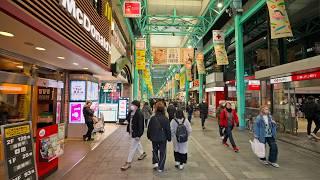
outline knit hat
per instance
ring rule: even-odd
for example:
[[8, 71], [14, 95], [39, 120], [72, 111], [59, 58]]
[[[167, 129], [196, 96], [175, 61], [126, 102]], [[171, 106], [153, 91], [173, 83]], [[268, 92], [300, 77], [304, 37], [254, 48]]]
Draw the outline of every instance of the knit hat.
[[136, 100], [134, 100], [134, 102], [133, 100], [131, 104], [137, 106], [139, 109], [140, 107], [140, 101]]

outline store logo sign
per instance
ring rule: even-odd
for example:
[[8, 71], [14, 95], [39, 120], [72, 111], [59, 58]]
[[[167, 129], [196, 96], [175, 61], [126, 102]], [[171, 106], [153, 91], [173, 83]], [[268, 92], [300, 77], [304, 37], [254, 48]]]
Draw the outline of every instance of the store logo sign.
[[111, 46], [109, 42], [107, 42], [105, 38], [99, 33], [86, 14], [82, 12], [82, 10], [76, 6], [75, 0], [60, 0], [60, 4], [69, 14], [73, 16], [76, 20], [91, 36], [94, 39], [110, 54], [111, 54]]
[[282, 83], [287, 82], [291, 82], [292, 80], [292, 76], [287, 76], [289, 77], [283, 77], [271, 79], [270, 82], [272, 84]]

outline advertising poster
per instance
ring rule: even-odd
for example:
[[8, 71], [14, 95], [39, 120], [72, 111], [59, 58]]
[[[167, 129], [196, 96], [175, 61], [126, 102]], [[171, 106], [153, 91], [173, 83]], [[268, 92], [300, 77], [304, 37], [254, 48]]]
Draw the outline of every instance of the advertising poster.
[[284, 0], [266, 0], [268, 8], [270, 21], [271, 35], [271, 39], [274, 39], [287, 37], [291, 37], [293, 36], [292, 31], [289, 20], [288, 15], [285, 8], [285, 4]]
[[180, 64], [180, 49], [178, 48], [167, 48], [167, 64]]
[[145, 50], [136, 50], [136, 68], [139, 70], [144, 70], [146, 65], [145, 60]]
[[229, 64], [226, 50], [225, 51], [225, 47], [224, 44], [215, 44], [214, 46], [214, 50], [215, 52], [217, 65], [227, 65]]
[[184, 71], [180, 73], [180, 89], [184, 89], [185, 87], [185, 72]]
[[118, 119], [126, 119], [128, 111], [128, 99], [126, 98], [120, 98], [119, 101], [118, 108], [119, 110], [118, 115]]
[[153, 49], [153, 54], [154, 64], [157, 65], [166, 65], [167, 61], [166, 59], [167, 57], [167, 48], [155, 48], [157, 49]]
[[194, 55], [194, 49], [192, 48], [181, 48], [180, 61], [180, 63], [185, 65], [186, 69], [191, 69], [193, 61]]
[[202, 52], [198, 52], [200, 53], [197, 53], [196, 58], [198, 73], [199, 74], [204, 74], [206, 73], [204, 63], [204, 56]]
[[69, 107], [70, 112], [69, 113], [69, 123], [84, 123], [85, 121], [84, 122], [84, 117], [82, 111], [83, 108], [85, 104], [84, 102], [70, 102]]
[[140, 1], [124, 1], [123, 6], [123, 13], [124, 17], [132, 18], [136, 18], [141, 17], [141, 5]]
[[99, 90], [98, 83], [93, 82], [89, 81], [87, 81], [87, 100], [90, 100], [94, 101], [98, 100]]
[[70, 86], [70, 101], [85, 101], [86, 99], [86, 81], [71, 81]]
[[4, 154], [4, 159], [3, 163], [6, 167], [4, 171], [6, 171], [5, 176], [0, 179], [33, 179], [33, 180], [37, 179], [37, 176], [35, 160], [35, 155], [33, 145], [33, 140], [31, 132], [31, 126], [29, 122], [24, 123], [18, 123], [5, 125], [1, 126], [1, 132]]

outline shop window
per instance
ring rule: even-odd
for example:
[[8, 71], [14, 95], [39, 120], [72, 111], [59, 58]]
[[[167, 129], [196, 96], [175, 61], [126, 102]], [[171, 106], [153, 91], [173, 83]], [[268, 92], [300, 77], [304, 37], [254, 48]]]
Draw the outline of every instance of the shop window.
[[94, 8], [101, 17], [102, 14], [102, 4], [101, 0], [91, 0], [92, 4]]

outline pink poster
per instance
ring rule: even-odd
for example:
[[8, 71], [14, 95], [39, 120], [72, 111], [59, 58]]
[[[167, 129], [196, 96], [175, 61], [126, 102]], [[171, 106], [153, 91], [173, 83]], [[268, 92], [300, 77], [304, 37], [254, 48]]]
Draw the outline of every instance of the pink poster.
[[84, 119], [82, 111], [84, 104], [83, 102], [71, 102], [69, 108], [69, 123], [84, 123]]

